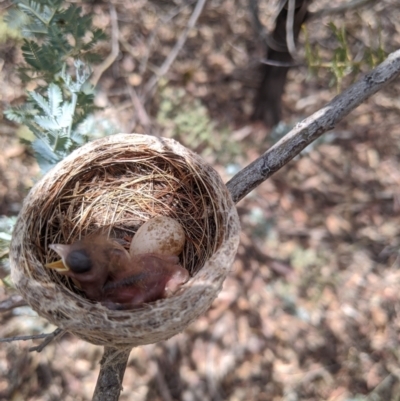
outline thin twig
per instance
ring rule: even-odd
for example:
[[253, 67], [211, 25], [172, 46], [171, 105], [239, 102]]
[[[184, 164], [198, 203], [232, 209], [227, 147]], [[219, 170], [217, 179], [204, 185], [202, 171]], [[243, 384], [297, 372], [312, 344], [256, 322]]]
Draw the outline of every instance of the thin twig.
[[158, 70], [156, 74], [151, 77], [144, 87], [143, 93], [145, 98], [149, 96], [153, 90], [160, 78], [166, 74], [179, 53], [186, 41], [189, 33], [196, 23], [202, 11], [205, 4], [206, 0], [198, 0], [191, 16], [185, 29], [180, 36], [177, 41], [175, 45], [167, 57], [162, 65]]
[[298, 67], [302, 65], [303, 64], [291, 62], [286, 62], [275, 60], [268, 59], [264, 58], [265, 59], [261, 59], [260, 62], [262, 64], [280, 67], [290, 68], [294, 67]]
[[39, 339], [46, 338], [50, 333], [41, 333], [43, 334], [33, 335], [17, 336], [2, 338], [0, 338], [0, 342], [8, 342], [21, 341], [25, 341]]
[[[155, 39], [157, 35], [159, 27], [168, 23], [186, 8], [191, 6], [196, 0], [191, 0], [186, 2], [182, 5], [175, 8], [171, 11], [165, 16], [161, 16], [158, 21], [155, 27], [152, 31], [145, 45], [146, 51], [144, 58], [140, 61], [139, 68], [139, 74], [142, 75], [146, 70], [153, 45]], [[123, 48], [136, 60], [138, 56], [137, 49], [133, 46], [125, 39], [119, 34], [119, 41]]]
[[393, 80], [400, 74], [400, 49], [388, 56], [386, 60], [341, 94], [336, 97], [323, 108], [301, 122], [283, 138], [260, 157], [236, 174], [227, 184], [229, 190], [235, 203], [239, 201], [250, 192], [295, 157], [307, 146], [328, 130], [334, 129], [335, 125], [359, 105]]
[[139, 65], [139, 74], [142, 75], [144, 74], [147, 68], [149, 59], [150, 57], [151, 51], [156, 40], [159, 23], [159, 20], [156, 26], [151, 33], [149, 37], [145, 46], [146, 52]]
[[146, 46], [147, 51], [143, 59], [141, 60], [139, 68], [139, 73], [142, 74], [145, 72], [147, 67], [153, 45], [156, 38], [159, 27], [163, 24], [163, 25], [167, 24], [174, 18], [182, 12], [185, 8], [190, 7], [196, 0], [191, 0], [171, 10], [167, 15], [163, 16], [159, 19], [148, 40]]
[[[50, 333], [45, 333], [34, 335], [16, 336], [4, 338], [0, 338], [0, 342], [5, 342], [24, 341], [40, 339], [45, 339], [50, 336], [53, 336], [57, 331], [57, 335], [61, 333], [62, 329], [57, 328], [54, 332]], [[60, 332], [58, 331], [61, 330]]]
[[326, 16], [331, 16], [337, 14], [342, 14], [346, 12], [347, 11], [359, 8], [371, 3], [375, 2], [375, 0], [353, 0], [339, 6], [331, 8], [328, 8], [324, 7], [324, 8], [313, 13], [310, 13], [309, 18], [309, 20], [314, 19], [320, 18]]
[[122, 383], [128, 360], [131, 348], [118, 349], [110, 347], [104, 347], [104, 351], [102, 359], [100, 363], [101, 366], [92, 401], [118, 401], [122, 388]]
[[66, 332], [64, 329], [58, 328], [53, 332], [48, 334], [45, 338], [43, 342], [37, 346], [32, 347], [27, 351], [31, 352], [35, 352], [34, 351], [40, 352], [51, 342], [56, 338], [60, 336]]
[[21, 295], [15, 294], [0, 302], [0, 313], [9, 311], [15, 308], [28, 305], [27, 304], [27, 302], [20, 296]]
[[133, 46], [125, 39], [120, 35], [119, 34], [118, 39], [119, 43], [122, 45], [123, 49], [127, 52], [135, 59], [137, 58], [137, 49]]
[[114, 5], [110, 2], [110, 11], [111, 27], [112, 35], [111, 48], [111, 52], [108, 56], [100, 65], [96, 67], [91, 82], [95, 86], [96, 86], [102, 75], [114, 62], [118, 56], [119, 52], [119, 41], [118, 39], [119, 35], [119, 31], [117, 15]]
[[151, 121], [151, 120], [146, 111], [141, 100], [138, 95], [136, 91], [132, 85], [130, 85], [128, 81], [126, 81], [127, 89], [132, 101], [132, 103], [136, 112], [138, 119], [142, 126], [146, 127], [146, 126], [150, 125]]

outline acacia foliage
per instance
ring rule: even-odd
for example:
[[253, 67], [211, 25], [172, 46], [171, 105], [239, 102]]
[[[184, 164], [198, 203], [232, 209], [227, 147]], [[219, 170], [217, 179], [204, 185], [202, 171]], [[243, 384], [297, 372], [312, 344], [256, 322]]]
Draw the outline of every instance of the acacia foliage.
[[100, 56], [95, 51], [95, 46], [107, 37], [101, 29], [93, 27], [91, 15], [82, 15], [82, 9], [73, 4], [65, 7], [62, 0], [23, 0], [14, 2], [15, 6], [8, 13], [6, 20], [10, 27], [19, 30], [23, 37], [22, 52], [25, 63], [17, 67], [21, 80], [26, 83], [33, 80], [37, 80], [37, 89], [28, 93], [26, 102], [19, 106], [8, 109], [6, 115], [8, 119], [26, 125], [34, 135], [35, 139], [31, 143], [41, 169], [45, 172], [75, 149], [90, 140], [91, 133], [85, 132], [84, 123], [87, 118], [96, 108], [94, 104], [94, 89], [89, 80], [91, 73], [90, 64], [99, 61]]

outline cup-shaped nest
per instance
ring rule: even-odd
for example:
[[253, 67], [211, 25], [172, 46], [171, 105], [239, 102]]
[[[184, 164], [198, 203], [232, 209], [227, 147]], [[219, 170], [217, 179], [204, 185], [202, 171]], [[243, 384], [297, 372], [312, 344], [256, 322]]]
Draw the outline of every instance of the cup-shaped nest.
[[[229, 272], [238, 246], [240, 227], [235, 206], [226, 187], [215, 170], [197, 155], [173, 140], [133, 134], [119, 134], [91, 142], [75, 151], [44, 176], [32, 189], [25, 200], [14, 230], [10, 253], [13, 281], [31, 307], [54, 324], [94, 344], [121, 347], [143, 345], [167, 339], [181, 331], [209, 308], [221, 289], [223, 281]], [[140, 226], [149, 219], [160, 215], [172, 217], [183, 226], [186, 237], [185, 247], [180, 257], [180, 264], [190, 272], [190, 279], [173, 295], [131, 310], [112, 310], [100, 303], [89, 300], [69, 279], [43, 266], [57, 259], [55, 253], [48, 246], [55, 243], [70, 244], [85, 236], [100, 230], [117, 239], [132, 238]]]

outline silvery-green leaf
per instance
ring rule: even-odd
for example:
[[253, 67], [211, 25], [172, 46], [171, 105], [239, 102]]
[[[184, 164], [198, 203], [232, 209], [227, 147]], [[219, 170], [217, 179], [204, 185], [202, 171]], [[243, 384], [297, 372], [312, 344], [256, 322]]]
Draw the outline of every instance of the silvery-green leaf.
[[63, 99], [62, 96], [62, 92], [59, 86], [51, 82], [48, 88], [48, 94], [50, 110], [52, 116], [59, 116], [61, 112], [60, 107], [60, 105]]
[[59, 157], [55, 154], [51, 148], [48, 143], [47, 143], [41, 139], [36, 139], [32, 144], [32, 146], [35, 152], [38, 155], [43, 159], [47, 160], [49, 162], [53, 162], [54, 164], [59, 161]]
[[50, 106], [47, 100], [40, 94], [36, 92], [32, 91], [28, 93], [32, 101], [33, 102], [37, 104], [46, 114], [50, 116], [52, 115], [51, 112]]
[[10, 28], [13, 29], [19, 30], [31, 20], [29, 16], [17, 8], [10, 8], [5, 17], [5, 21]]
[[60, 159], [43, 140], [38, 139], [31, 144], [35, 152], [36, 159], [43, 173], [45, 173], [51, 169]]
[[58, 120], [60, 127], [69, 127], [72, 123], [73, 116], [74, 110], [74, 105], [70, 102], [64, 102], [61, 107], [60, 118], [59, 116]]
[[7, 241], [11, 241], [12, 236], [10, 236], [12, 235], [4, 232], [0, 232], [0, 240]]
[[34, 119], [35, 122], [42, 128], [46, 130], [56, 130], [61, 128], [60, 123], [59, 125], [58, 121], [53, 118], [40, 116], [35, 116]]

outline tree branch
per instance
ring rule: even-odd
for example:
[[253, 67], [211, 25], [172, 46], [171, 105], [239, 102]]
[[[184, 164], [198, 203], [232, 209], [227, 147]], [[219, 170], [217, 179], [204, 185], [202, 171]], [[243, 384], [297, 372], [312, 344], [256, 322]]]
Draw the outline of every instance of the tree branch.
[[118, 401], [120, 393], [122, 390], [122, 383], [131, 348], [118, 349], [110, 347], [104, 347], [104, 353], [100, 363], [101, 365], [100, 371], [92, 401]]
[[229, 190], [235, 203], [239, 201], [250, 192], [295, 157], [307, 146], [328, 130], [334, 129], [335, 125], [359, 105], [393, 80], [400, 74], [400, 49], [388, 56], [386, 60], [341, 94], [337, 96], [323, 108], [296, 125], [289, 133], [260, 157], [247, 166], [232, 178], [227, 184]]

